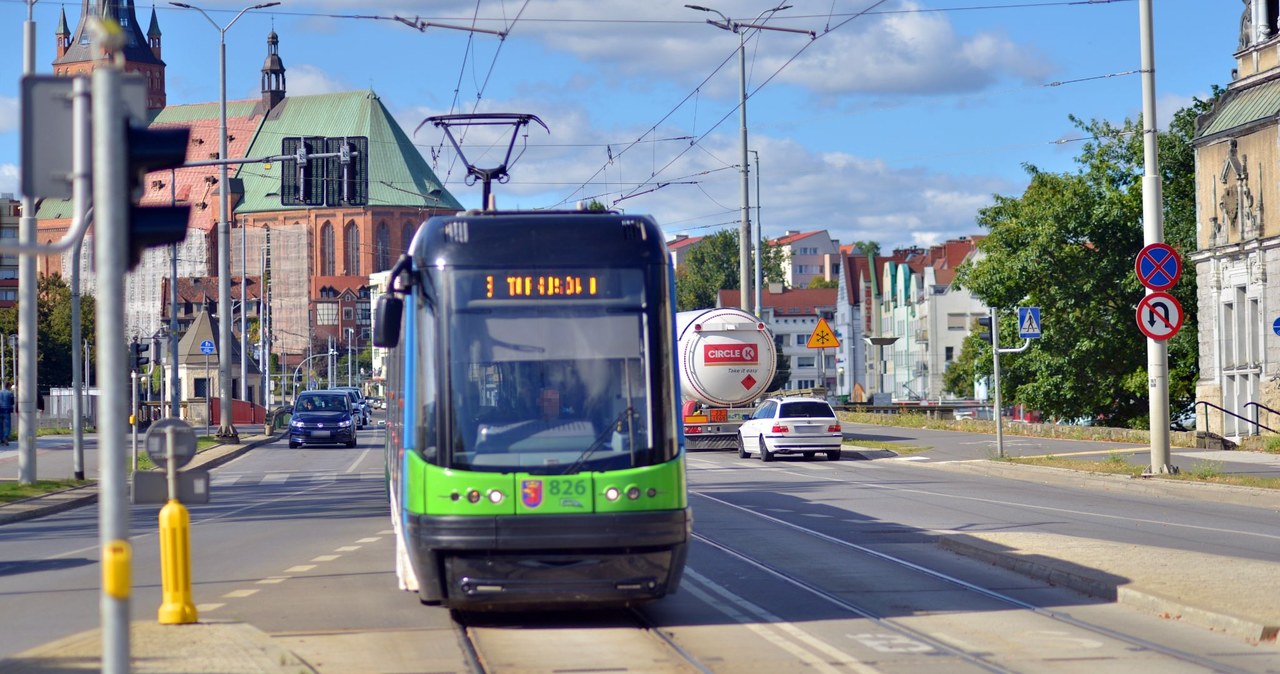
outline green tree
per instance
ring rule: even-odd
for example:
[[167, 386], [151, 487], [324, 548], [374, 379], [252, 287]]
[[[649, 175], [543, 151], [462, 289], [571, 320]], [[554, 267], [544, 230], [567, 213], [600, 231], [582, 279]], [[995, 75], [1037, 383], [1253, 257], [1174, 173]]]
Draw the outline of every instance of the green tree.
[[[1005, 346], [1018, 342], [1012, 310], [1018, 306], [1040, 306], [1043, 337], [1024, 353], [1002, 356], [1002, 397], [1009, 403], [1021, 403], [1055, 417], [1101, 416], [1113, 425], [1147, 426], [1149, 389], [1146, 368], [1146, 340], [1134, 322], [1135, 308], [1144, 293], [1134, 271], [1134, 261], [1143, 244], [1142, 215], [1143, 134], [1140, 121], [1127, 120], [1119, 126], [1103, 121], [1084, 122], [1072, 116], [1072, 121], [1092, 139], [1082, 146], [1075, 173], [1051, 174], [1027, 165], [1030, 183], [1020, 198], [997, 196], [993, 205], [981, 211], [977, 220], [990, 234], [978, 245], [984, 256], [961, 267], [956, 280], [989, 306], [1001, 308], [1000, 340]], [[1208, 110], [1212, 102], [1198, 101], [1176, 113], [1169, 130], [1159, 135], [1164, 204], [1165, 240], [1185, 256], [1195, 250], [1193, 133], [1196, 115]], [[1182, 331], [1170, 341], [1170, 400], [1176, 409], [1192, 399], [1197, 372], [1197, 336], [1194, 274], [1185, 274], [1172, 292], [1185, 308]], [[972, 389], [973, 379], [991, 373], [990, 345], [970, 335], [945, 377], [948, 390], [961, 396]]]
[[812, 289], [825, 288], [837, 288], [839, 284], [838, 279], [834, 279], [828, 280], [821, 277], [814, 277], [809, 283], [808, 288]]
[[871, 241], [854, 241], [850, 243], [856, 251], [863, 256], [869, 255], [873, 258], [880, 255], [881, 245], [879, 242]]
[[[739, 251], [738, 234], [736, 230], [724, 230], [705, 237], [694, 246], [676, 275], [678, 311], [684, 311], [716, 307], [717, 293], [723, 289], [740, 289], [739, 274]], [[782, 252], [780, 248], [767, 243], [761, 252], [764, 283], [785, 282], [782, 270]]]
[[[71, 289], [59, 274], [46, 274], [38, 276], [36, 293], [37, 307], [37, 352], [38, 384], [41, 391], [47, 391], [51, 387], [65, 387], [70, 385], [72, 380], [71, 333]], [[81, 337], [92, 342], [95, 329], [95, 305], [93, 296], [81, 294]], [[7, 336], [16, 334], [18, 309], [17, 303], [12, 307], [0, 309], [0, 332]], [[8, 381], [13, 381], [12, 349], [8, 353], [5, 373]], [[7, 343], [0, 346], [8, 348]]]

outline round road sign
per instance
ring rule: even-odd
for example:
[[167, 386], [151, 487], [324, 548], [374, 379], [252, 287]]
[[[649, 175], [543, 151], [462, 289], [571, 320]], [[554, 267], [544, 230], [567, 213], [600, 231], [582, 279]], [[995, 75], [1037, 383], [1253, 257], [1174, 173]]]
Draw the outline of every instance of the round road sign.
[[1163, 291], [1173, 287], [1181, 276], [1182, 268], [1180, 257], [1172, 247], [1163, 243], [1154, 243], [1146, 246], [1141, 250], [1135, 261], [1135, 270], [1140, 281], [1145, 287], [1158, 291]]
[[1169, 339], [1178, 332], [1183, 321], [1183, 310], [1178, 300], [1168, 293], [1156, 292], [1146, 295], [1137, 306], [1136, 320], [1139, 328], [1146, 336], [1154, 340], [1161, 341]]
[[168, 434], [167, 429], [173, 428], [174, 453], [175, 467], [182, 468], [195, 456], [197, 444], [195, 432], [187, 422], [171, 416], [152, 423], [145, 436], [144, 441], [145, 450], [153, 462], [160, 468], [166, 468], [168, 452], [167, 443]]
[[210, 355], [215, 353], [215, 346], [213, 340], [205, 340], [200, 343], [201, 352], [206, 355]]

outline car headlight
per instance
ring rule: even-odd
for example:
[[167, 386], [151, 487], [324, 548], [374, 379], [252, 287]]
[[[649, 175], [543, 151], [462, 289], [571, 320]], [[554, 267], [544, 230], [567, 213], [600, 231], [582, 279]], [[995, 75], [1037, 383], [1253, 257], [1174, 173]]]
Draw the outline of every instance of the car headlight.
[[306, 425], [301, 421], [295, 420], [291, 420], [289, 425], [293, 428], [302, 428]]
[[352, 425], [352, 419], [344, 419], [337, 422], [338, 427], [348, 427]]

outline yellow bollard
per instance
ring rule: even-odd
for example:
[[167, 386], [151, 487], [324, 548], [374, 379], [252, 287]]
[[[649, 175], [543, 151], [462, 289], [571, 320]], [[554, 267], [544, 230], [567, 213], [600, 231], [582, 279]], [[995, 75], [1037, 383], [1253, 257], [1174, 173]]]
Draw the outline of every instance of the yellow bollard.
[[188, 624], [197, 622], [197, 612], [192, 600], [190, 564], [190, 528], [188, 511], [177, 499], [170, 499], [162, 509], [159, 516], [160, 552], [163, 600], [158, 612], [158, 623], [163, 624]]

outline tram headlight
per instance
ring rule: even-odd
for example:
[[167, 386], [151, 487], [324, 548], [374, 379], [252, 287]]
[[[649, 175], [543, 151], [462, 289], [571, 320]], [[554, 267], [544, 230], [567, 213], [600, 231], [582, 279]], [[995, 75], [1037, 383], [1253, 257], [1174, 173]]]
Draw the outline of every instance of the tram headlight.
[[632, 485], [627, 488], [626, 493], [628, 500], [639, 500], [641, 493], [640, 487]]
[[496, 505], [501, 503], [505, 499], [505, 495], [499, 490], [494, 490], [488, 491], [488, 498], [491, 503]]
[[620, 498], [621, 494], [618, 488], [610, 486], [606, 489], [604, 493], [605, 496], [608, 501], [616, 501]]
[[470, 489], [467, 493], [467, 499], [470, 503], [474, 504], [478, 503], [481, 499], [481, 495], [479, 491], [475, 489]]

